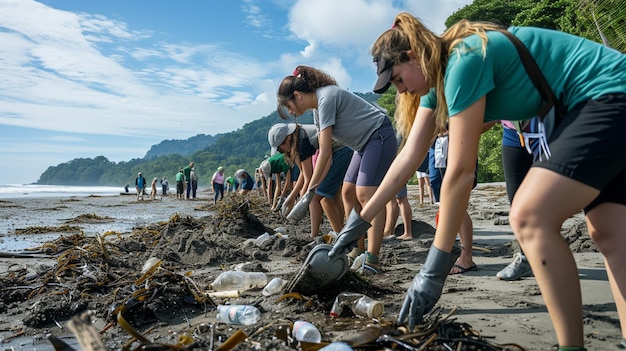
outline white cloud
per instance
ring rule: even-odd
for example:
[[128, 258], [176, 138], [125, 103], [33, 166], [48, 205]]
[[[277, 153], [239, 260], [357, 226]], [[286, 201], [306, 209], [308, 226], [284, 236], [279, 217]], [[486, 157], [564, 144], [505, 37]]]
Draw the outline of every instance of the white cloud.
[[[413, 12], [435, 31], [442, 31], [445, 18], [470, 0], [301, 0], [243, 1], [240, 7], [242, 24], [237, 30], [260, 39], [270, 38], [261, 52], [248, 50], [249, 42], [182, 41], [158, 28], [134, 28], [132, 23], [98, 14], [63, 11], [33, 0], [0, 0], [0, 138], [0, 161], [13, 160], [12, 154], [34, 156], [38, 152], [45, 152], [50, 165], [73, 158], [119, 155], [119, 160], [142, 156], [152, 144], [164, 139], [184, 139], [199, 133], [214, 134], [236, 130], [246, 123], [270, 113], [276, 108], [275, 92], [279, 81], [301, 63], [320, 68], [334, 76], [342, 87], [358, 91], [368, 91], [375, 77], [368, 47], [389, 26], [400, 9]], [[29, 128], [37, 133], [47, 131], [58, 139], [45, 144], [32, 140], [13, 143], [3, 140], [6, 128]], [[130, 138], [116, 149], [90, 144], [88, 135]], [[288, 13], [288, 17], [272, 15], [277, 9]], [[143, 144], [128, 144], [140, 140]]]

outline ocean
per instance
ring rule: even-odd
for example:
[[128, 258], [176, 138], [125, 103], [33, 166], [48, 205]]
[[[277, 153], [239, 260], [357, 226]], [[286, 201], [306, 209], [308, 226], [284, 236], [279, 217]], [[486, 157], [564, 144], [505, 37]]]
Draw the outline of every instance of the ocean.
[[[118, 195], [124, 191], [124, 187], [97, 186], [76, 186], [54, 185], [15, 184], [0, 184], [0, 199], [23, 198], [46, 197], [61, 197], [84, 196], [94, 195], [103, 196], [111, 196]], [[128, 190], [134, 192], [134, 188]]]

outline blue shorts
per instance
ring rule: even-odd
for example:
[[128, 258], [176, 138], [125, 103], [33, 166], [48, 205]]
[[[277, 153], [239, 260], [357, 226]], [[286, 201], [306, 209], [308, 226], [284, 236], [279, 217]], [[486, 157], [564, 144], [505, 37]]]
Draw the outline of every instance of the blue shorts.
[[291, 169], [291, 180], [292, 182], [296, 182], [297, 181], [300, 174], [300, 170], [298, 166], [297, 165], [293, 165]]
[[352, 183], [358, 186], [379, 186], [389, 167], [395, 158], [397, 153], [398, 145], [394, 130], [387, 118], [385, 123], [374, 132], [363, 149], [363, 150], [354, 153], [344, 179], [344, 182]]
[[396, 194], [396, 198], [406, 198], [408, 195], [408, 190], [406, 185]]
[[250, 178], [252, 177], [249, 177], [242, 179], [242, 182], [241, 189], [246, 190], [252, 190], [254, 185], [254, 179]]
[[332, 163], [325, 177], [316, 190], [315, 193], [326, 198], [333, 199], [335, 195], [341, 186], [344, 177], [351, 160], [353, 152], [350, 148], [346, 146], [332, 153]]

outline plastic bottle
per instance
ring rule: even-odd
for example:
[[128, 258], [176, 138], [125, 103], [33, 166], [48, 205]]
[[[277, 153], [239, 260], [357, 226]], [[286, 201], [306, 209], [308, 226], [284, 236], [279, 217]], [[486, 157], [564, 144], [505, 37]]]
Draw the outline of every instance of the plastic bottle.
[[252, 325], [256, 323], [260, 320], [261, 314], [259, 310], [255, 307], [250, 305], [218, 305], [217, 308], [218, 313], [217, 316], [217, 322], [242, 325], [247, 326]]
[[267, 283], [267, 276], [261, 272], [248, 272], [232, 270], [221, 273], [214, 281], [212, 285], [214, 291], [220, 291], [235, 290], [244, 291], [257, 288], [263, 288]]
[[321, 343], [321, 334], [319, 330], [311, 323], [303, 320], [299, 320], [293, 323], [293, 336], [299, 341], [307, 342], [312, 343]]
[[269, 296], [274, 295], [280, 293], [287, 282], [283, 279], [279, 277], [276, 277], [269, 281], [263, 290], [262, 293], [263, 296]]
[[270, 234], [267, 232], [265, 232], [265, 233], [257, 237], [254, 241], [254, 243], [258, 246], [262, 244], [262, 243], [270, 238]]
[[343, 292], [337, 296], [330, 312], [330, 317], [336, 317], [340, 315], [344, 307], [348, 307], [357, 316], [368, 318], [379, 318], [382, 314], [384, 310], [382, 303], [363, 294], [348, 292]]
[[343, 342], [333, 342], [325, 346], [317, 351], [353, 351], [353, 348], [348, 345], [347, 343]]

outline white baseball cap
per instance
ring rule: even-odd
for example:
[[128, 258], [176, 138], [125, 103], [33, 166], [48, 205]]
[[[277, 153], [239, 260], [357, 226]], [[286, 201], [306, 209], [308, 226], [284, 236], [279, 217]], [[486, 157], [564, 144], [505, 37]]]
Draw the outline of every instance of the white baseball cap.
[[268, 140], [271, 147], [271, 155], [274, 155], [277, 151], [278, 147], [283, 143], [288, 135], [293, 133], [296, 129], [296, 123], [288, 123], [290, 124], [283, 123], [279, 123], [272, 126], [268, 132]]

